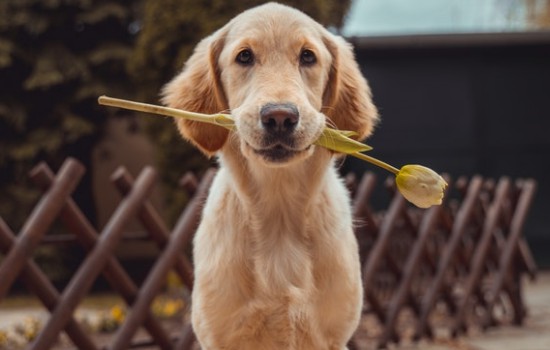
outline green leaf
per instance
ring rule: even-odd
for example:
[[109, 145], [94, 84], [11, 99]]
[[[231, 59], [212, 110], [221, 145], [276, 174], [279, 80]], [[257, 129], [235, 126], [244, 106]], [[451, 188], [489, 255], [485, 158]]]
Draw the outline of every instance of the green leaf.
[[372, 150], [372, 147], [352, 139], [348, 137], [356, 135], [356, 132], [352, 131], [342, 131], [326, 127], [320, 137], [315, 143], [316, 144], [326, 148], [340, 153], [349, 154], [359, 152], [369, 151]]

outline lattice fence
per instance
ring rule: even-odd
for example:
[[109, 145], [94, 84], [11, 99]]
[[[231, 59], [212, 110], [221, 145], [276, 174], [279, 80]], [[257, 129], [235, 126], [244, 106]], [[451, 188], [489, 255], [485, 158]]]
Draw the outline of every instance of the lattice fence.
[[[450, 191], [444, 204], [427, 210], [413, 209], [391, 185], [386, 186], [392, 199], [386, 211], [373, 211], [369, 204], [376, 182], [375, 174], [367, 173], [358, 180], [352, 174], [346, 179], [353, 196], [354, 217], [361, 223], [355, 231], [360, 244], [365, 292], [364, 321], [350, 345], [354, 349], [376, 348], [407, 338], [435, 337], [441, 331], [457, 337], [471, 326], [485, 328], [503, 323], [521, 324], [526, 316], [520, 280], [521, 275], [526, 273], [535, 278], [536, 267], [523, 234], [523, 228], [536, 188], [535, 180], [525, 179], [513, 182], [507, 177], [496, 180], [479, 177], [448, 179]], [[152, 301], [162, 291], [169, 270], [175, 270], [189, 291], [193, 288], [192, 265], [185, 253], [200, 219], [200, 211], [215, 172], [211, 169], [200, 180], [190, 173], [182, 177], [183, 188], [193, 196], [173, 229], [169, 229], [149, 200], [149, 195], [155, 182], [155, 170], [146, 167], [135, 180], [122, 167], [113, 174], [112, 182], [123, 198], [103, 230], [98, 232], [70, 197], [85, 170], [75, 159], [68, 159], [55, 175], [45, 163], [39, 164], [30, 174], [32, 181], [43, 190], [43, 195], [18, 234], [14, 234], [6, 222], [0, 217], [0, 301], [6, 296], [18, 278], [38, 297], [51, 315], [29, 349], [50, 349], [64, 331], [76, 348], [85, 350], [103, 347], [74, 319], [75, 311], [101, 274], [128, 305], [127, 317], [107, 345], [108, 349], [125, 349], [142, 345], [134, 340], [139, 327], [143, 327], [151, 338], [145, 345], [166, 349], [188, 349], [197, 348], [191, 326], [182, 322], [178, 332], [172, 334], [151, 312]], [[57, 220], [61, 222], [87, 252], [86, 257], [63, 291], [57, 290], [33, 260], [33, 254]], [[158, 245], [160, 252], [146, 278], [138, 287], [116, 258], [115, 251], [121, 244], [130, 220], [138, 218], [147, 233], [147, 238]]]

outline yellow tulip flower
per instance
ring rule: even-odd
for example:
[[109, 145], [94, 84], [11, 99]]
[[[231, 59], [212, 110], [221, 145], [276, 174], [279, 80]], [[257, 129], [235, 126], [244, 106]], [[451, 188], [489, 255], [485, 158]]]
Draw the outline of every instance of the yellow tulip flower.
[[406, 165], [401, 168], [396, 177], [396, 181], [397, 187], [402, 195], [410, 202], [421, 208], [428, 208], [434, 205], [441, 205], [444, 194], [444, 191], [447, 186], [446, 181], [438, 174], [429, 168], [419, 165]]

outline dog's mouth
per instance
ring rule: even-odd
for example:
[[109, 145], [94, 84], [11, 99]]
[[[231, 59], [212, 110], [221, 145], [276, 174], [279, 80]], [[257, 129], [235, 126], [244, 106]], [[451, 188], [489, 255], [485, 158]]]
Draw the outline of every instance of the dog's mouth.
[[303, 149], [295, 149], [283, 144], [279, 143], [265, 148], [259, 149], [254, 148], [249, 145], [252, 149], [254, 153], [260, 156], [267, 161], [273, 163], [279, 163], [279, 164], [287, 162], [301, 155], [307, 153], [311, 149], [312, 145], [310, 145]]

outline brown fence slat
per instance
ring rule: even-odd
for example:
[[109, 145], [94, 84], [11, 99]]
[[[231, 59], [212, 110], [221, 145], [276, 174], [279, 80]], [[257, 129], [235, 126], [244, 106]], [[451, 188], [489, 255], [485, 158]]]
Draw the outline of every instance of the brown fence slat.
[[368, 207], [370, 200], [370, 198], [374, 190], [376, 182], [376, 176], [372, 173], [369, 172], [362, 177], [355, 194], [352, 205], [353, 211], [353, 217], [356, 219], [361, 218], [361, 222], [358, 223], [355, 229], [355, 234], [359, 245], [361, 262], [362, 265], [367, 256], [368, 244], [369, 241], [374, 239], [377, 229], [375, 221]]
[[[405, 199], [398, 193], [394, 195], [394, 196], [389, 209], [381, 223], [378, 237], [364, 265], [363, 272], [364, 293], [369, 303], [380, 304], [372, 292], [372, 285], [377, 270], [381, 262], [388, 257], [386, 255], [388, 245], [390, 242], [391, 235], [398, 218], [405, 209], [406, 203]], [[381, 313], [376, 312], [381, 322], [385, 322], [385, 313], [380, 309]], [[395, 267], [393, 268], [397, 270], [399, 268]]]
[[[60, 214], [60, 218], [62, 222], [76, 237], [76, 239], [85, 250], [89, 252], [95, 247], [98, 239], [98, 234], [73, 200], [69, 196]], [[120, 264], [114, 257], [110, 257], [107, 262], [102, 274], [115, 291], [119, 293], [127, 304], [130, 305], [134, 302], [139, 290]], [[170, 338], [149, 312], [143, 325], [157, 343], [164, 349], [169, 348], [171, 344]], [[54, 180], [54, 175], [50, 168], [44, 165], [31, 174], [31, 180], [39, 187], [46, 191], [52, 184]]]
[[[149, 235], [161, 250], [165, 249], [168, 242], [170, 232], [166, 225], [159, 214], [153, 207], [149, 201], [146, 201], [139, 212], [138, 216]], [[193, 286], [193, 269], [191, 264], [187, 258], [181, 254], [176, 257], [175, 269], [189, 290], [192, 290]], [[126, 195], [130, 192], [135, 180], [125, 169], [116, 173], [112, 180], [122, 195]]]
[[472, 217], [482, 184], [482, 178], [476, 175], [471, 181], [462, 205], [459, 210], [455, 219], [449, 240], [446, 245], [439, 262], [437, 271], [433, 280], [431, 288], [428, 290], [422, 299], [421, 314], [417, 325], [416, 338], [425, 335], [432, 337], [432, 331], [429, 322], [429, 316], [438, 299], [441, 292], [445, 287], [445, 277], [455, 257], [462, 237], [463, 237]]
[[0, 300], [4, 298], [17, 276], [21, 271], [26, 261], [33, 253], [41, 238], [51, 225], [62, 208], [66, 199], [73, 191], [84, 173], [84, 169], [79, 163], [72, 159], [68, 159], [63, 164], [51, 188], [42, 197], [32, 212], [21, 230], [13, 247], [4, 258], [0, 267], [0, 275], [2, 282], [0, 285]]
[[[513, 260], [518, 252], [518, 243], [522, 234], [525, 221], [533, 199], [536, 188], [536, 184], [534, 180], [524, 182], [522, 187], [516, 210], [512, 218], [510, 226], [510, 232], [504, 248], [500, 257], [499, 266], [499, 270], [488, 294], [487, 301], [487, 306], [488, 310], [483, 319], [482, 324], [487, 327], [490, 323], [490, 315], [499, 294], [502, 289], [507, 278], [509, 278]], [[525, 314], [525, 311], [521, 302], [521, 298], [516, 298], [514, 303], [515, 309], [515, 323], [521, 323]], [[513, 286], [516, 293], [520, 292], [517, 284]]]
[[443, 206], [436, 206], [429, 209], [424, 217], [420, 226], [418, 238], [413, 247], [404, 266], [403, 277], [395, 294], [390, 302], [386, 316], [386, 321], [384, 329], [380, 338], [380, 343], [384, 344], [390, 340], [397, 341], [397, 336], [395, 326], [399, 312], [408, 299], [411, 298], [410, 292], [411, 285], [418, 269], [420, 266], [422, 257], [425, 252], [425, 246], [429, 237], [433, 234], [439, 219], [442, 214]]
[[191, 325], [192, 324], [188, 324], [183, 331], [181, 336], [178, 340], [174, 348], [174, 350], [187, 350], [191, 349], [192, 346], [196, 340], [196, 337]]
[[216, 171], [210, 170], [204, 176], [195, 196], [187, 206], [183, 214], [178, 221], [164, 252], [159, 256], [141, 288], [140, 296], [129, 311], [127, 319], [125, 323], [123, 323], [110, 347], [113, 350], [122, 350], [128, 347], [139, 325], [143, 322], [143, 318], [146, 312], [149, 308], [154, 298], [158, 293], [164, 282], [169, 269], [173, 267], [177, 257], [184, 249], [184, 245], [188, 243], [192, 237], [198, 225], [200, 216], [200, 212]]
[[124, 198], [102, 232], [101, 236], [93, 250], [87, 257], [74, 276], [67, 287], [62, 296], [63, 302], [58, 305], [42, 331], [31, 345], [31, 349], [36, 350], [49, 349], [55, 341], [57, 336], [68, 320], [73, 311], [89, 289], [98, 275], [104, 267], [122, 235], [124, 227], [130, 218], [134, 217], [142, 203], [149, 193], [152, 187], [155, 176], [155, 172], [150, 168], [145, 168], [136, 181], [136, 185], [130, 194]]
[[[30, 290], [34, 291], [37, 296], [43, 304], [49, 311], [53, 311], [60, 301], [60, 296], [57, 290], [51, 283], [38, 267], [35, 262], [31, 260], [26, 262], [20, 275], [23, 281]], [[72, 341], [82, 350], [95, 350], [97, 348], [89, 336], [82, 329], [72, 316], [66, 325], [65, 330]], [[10, 250], [15, 243], [15, 238], [9, 227], [1, 217], [0, 219], [0, 251], [4, 254]]]
[[468, 303], [475, 289], [479, 289], [480, 285], [479, 281], [485, 268], [485, 260], [490, 247], [491, 242], [493, 238], [494, 231], [497, 227], [502, 211], [503, 203], [507, 196], [511, 186], [509, 179], [504, 178], [499, 181], [494, 198], [488, 210], [487, 217], [485, 222], [480, 240], [476, 247], [471, 265], [470, 273], [464, 287], [463, 296], [459, 303], [457, 311], [454, 317], [455, 322], [452, 328], [452, 333], [455, 334], [465, 330], [465, 319]]

